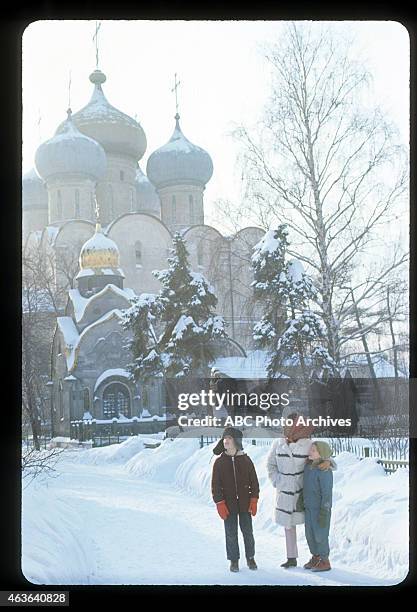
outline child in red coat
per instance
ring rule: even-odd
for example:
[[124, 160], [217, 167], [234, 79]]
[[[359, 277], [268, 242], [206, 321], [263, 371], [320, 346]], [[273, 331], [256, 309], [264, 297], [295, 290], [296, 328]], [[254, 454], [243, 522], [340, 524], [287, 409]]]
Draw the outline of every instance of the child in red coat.
[[225, 530], [227, 559], [230, 560], [230, 571], [237, 572], [239, 567], [238, 522], [244, 538], [245, 553], [248, 567], [255, 571], [257, 567], [254, 557], [255, 553], [255, 545], [252, 524], [252, 516], [256, 516], [259, 493], [259, 484], [254, 464], [247, 454], [243, 452], [242, 441], [243, 434], [235, 428], [227, 427], [224, 431], [221, 439], [213, 451], [218, 457], [213, 465], [212, 480], [211, 484], [213, 499], [216, 504], [219, 515], [224, 520]]

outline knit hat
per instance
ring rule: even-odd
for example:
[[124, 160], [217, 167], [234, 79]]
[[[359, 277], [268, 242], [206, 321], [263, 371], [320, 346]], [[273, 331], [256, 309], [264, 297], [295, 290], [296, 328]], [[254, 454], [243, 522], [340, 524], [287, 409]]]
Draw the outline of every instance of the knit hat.
[[332, 454], [332, 450], [328, 443], [327, 443], [323, 441], [314, 441], [313, 443], [316, 447], [321, 459], [326, 460], [330, 458]]
[[239, 430], [235, 428], [231, 427], [227, 427], [224, 431], [221, 438], [215, 447], [214, 446], [213, 453], [216, 455], [220, 455], [224, 450], [224, 446], [223, 441], [226, 436], [230, 436], [233, 438], [235, 445], [238, 450], [242, 450], [243, 448], [242, 441], [243, 437], [243, 433]]

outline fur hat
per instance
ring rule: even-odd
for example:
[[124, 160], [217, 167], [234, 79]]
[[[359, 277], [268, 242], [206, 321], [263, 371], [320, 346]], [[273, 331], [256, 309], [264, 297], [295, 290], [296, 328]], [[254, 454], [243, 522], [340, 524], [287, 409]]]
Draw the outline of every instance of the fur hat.
[[231, 427], [226, 427], [223, 433], [221, 438], [215, 447], [214, 446], [213, 452], [215, 455], [219, 455], [225, 450], [224, 447], [223, 441], [226, 436], [230, 436], [233, 438], [235, 445], [238, 450], [242, 450], [243, 448], [242, 441], [243, 437], [243, 433], [239, 430], [235, 428]]

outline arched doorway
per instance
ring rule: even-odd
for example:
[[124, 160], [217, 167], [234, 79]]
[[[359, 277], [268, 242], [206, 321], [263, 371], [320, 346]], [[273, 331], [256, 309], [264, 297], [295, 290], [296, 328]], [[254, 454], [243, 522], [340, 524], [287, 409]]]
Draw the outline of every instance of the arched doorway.
[[103, 418], [105, 419], [118, 418], [120, 413], [121, 414], [128, 418], [131, 418], [131, 407], [129, 390], [126, 386], [119, 382], [114, 382], [106, 387], [103, 393]]

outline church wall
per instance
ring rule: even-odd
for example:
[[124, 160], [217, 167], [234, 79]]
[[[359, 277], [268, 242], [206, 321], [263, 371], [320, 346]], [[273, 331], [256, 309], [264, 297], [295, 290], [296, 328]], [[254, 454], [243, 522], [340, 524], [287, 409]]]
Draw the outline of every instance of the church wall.
[[213, 285], [218, 299], [218, 306], [217, 311], [225, 318], [227, 333], [246, 348], [251, 348], [253, 344], [252, 335], [253, 322], [261, 317], [261, 305], [253, 301], [253, 290], [251, 286], [253, 275], [250, 262], [253, 246], [257, 243], [264, 233], [260, 228], [246, 228], [242, 230], [232, 239], [221, 236], [215, 229], [208, 226], [190, 228], [184, 234], [190, 254], [190, 261], [194, 270], [202, 272]]
[[231, 244], [231, 260], [233, 272], [232, 277], [234, 300], [233, 306], [234, 316], [235, 338], [247, 348], [253, 348], [252, 330], [254, 322], [258, 320], [262, 315], [262, 304], [254, 299], [253, 292], [253, 288], [251, 284], [254, 279], [251, 263], [251, 257], [253, 253], [253, 247], [259, 241], [265, 232], [259, 228], [248, 227], [237, 233]]
[[58, 178], [47, 180], [48, 198], [48, 216], [50, 224], [59, 223], [72, 219], [87, 219], [93, 221], [95, 218], [94, 205], [95, 183], [91, 179], [80, 177], [65, 176], [65, 178], [58, 179]]
[[134, 211], [136, 207], [137, 200], [135, 179], [137, 166], [136, 161], [129, 157], [106, 152], [107, 162], [107, 168], [106, 175], [97, 184], [96, 192], [98, 201], [100, 205], [100, 216], [102, 225], [107, 225], [123, 214]]
[[146, 214], [135, 213], [124, 216], [111, 225], [107, 234], [118, 246], [120, 254], [120, 265], [125, 275], [124, 286], [134, 289], [136, 293], [150, 292], [159, 292], [160, 284], [152, 274], [153, 270], [165, 269], [167, 265], [167, 258], [169, 251], [172, 247], [172, 239], [168, 230], [160, 221]]
[[129, 362], [130, 358], [129, 351], [123, 347], [127, 340], [128, 336], [121, 326], [119, 317], [115, 316], [94, 326], [89, 330], [84, 332], [84, 336], [81, 339], [76, 355], [74, 371], [74, 376], [76, 371], [91, 372], [91, 377], [97, 373], [97, 377], [102, 371], [112, 368], [124, 367]]
[[204, 188], [196, 185], [176, 185], [159, 189], [158, 192], [161, 202], [161, 216], [162, 220], [170, 229], [173, 232], [180, 230], [195, 224], [204, 224], [203, 199]]

